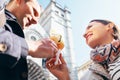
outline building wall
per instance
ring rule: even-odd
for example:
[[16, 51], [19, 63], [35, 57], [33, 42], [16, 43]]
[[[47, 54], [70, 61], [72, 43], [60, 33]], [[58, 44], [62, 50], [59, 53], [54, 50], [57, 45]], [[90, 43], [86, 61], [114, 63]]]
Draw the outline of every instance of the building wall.
[[92, 62], [91, 60], [90, 60], [86, 62], [78, 68], [78, 80], [82, 79], [81, 78], [86, 72], [89, 68], [89, 67]]
[[[24, 30], [25, 37], [27, 40], [31, 40], [36, 41], [41, 39], [44, 38], [48, 37], [48, 35], [45, 31], [40, 25], [41, 24], [37, 24], [35, 25], [31, 25], [29, 28], [25, 29]], [[34, 58], [30, 56], [27, 56], [27, 58], [31, 59], [37, 63], [38, 65], [42, 66], [42, 58]]]
[[[63, 8], [57, 3], [53, 0], [51, 0], [51, 1], [42, 14], [38, 25], [42, 25], [40, 26], [36, 26], [36, 27], [34, 26], [33, 28], [33, 25], [28, 29], [24, 31], [25, 33], [26, 38], [28, 39], [37, 40], [41, 39], [45, 37], [49, 37], [49, 36], [54, 34], [58, 34], [62, 35], [63, 40], [65, 44], [65, 46], [63, 50], [62, 49], [62, 53], [64, 57], [66, 62], [67, 62], [69, 70], [70, 70], [70, 73], [72, 80], [78, 80], [77, 75], [77, 70], [75, 64], [74, 53], [73, 40], [71, 21], [70, 17], [71, 13], [68, 9], [69, 8]], [[48, 75], [49, 71], [45, 70], [47, 74], [47, 76], [52, 76], [50, 75], [52, 74]], [[50, 78], [54, 78], [52, 79], [48, 79], [51, 80], [56, 80], [56, 79], [54, 76]], [[40, 67], [43, 64], [41, 59], [40, 63], [41, 63]], [[37, 61], [36, 59], [37, 63], [39, 63], [38, 60]]]
[[72, 30], [71, 21], [70, 17], [71, 13], [68, 9], [69, 8], [63, 8], [57, 3], [53, 1], [52, 0], [45, 10], [41, 16], [41, 17], [40, 21], [39, 21], [41, 25], [49, 35], [55, 34], [59, 34], [62, 35], [63, 40], [65, 44], [65, 46], [63, 50], [62, 51], [63, 57], [64, 55], [65, 61], [66, 61], [68, 66], [70, 70], [70, 72], [72, 76], [73, 80], [77, 80], [75, 75], [74, 76], [75, 72], [74, 74], [76, 68], [75, 67], [74, 51], [73, 39]]

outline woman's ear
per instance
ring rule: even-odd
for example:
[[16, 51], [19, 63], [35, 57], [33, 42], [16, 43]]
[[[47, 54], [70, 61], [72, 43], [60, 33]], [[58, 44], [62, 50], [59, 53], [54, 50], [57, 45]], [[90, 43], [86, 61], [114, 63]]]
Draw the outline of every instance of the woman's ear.
[[107, 26], [107, 30], [109, 31], [113, 31], [114, 24], [113, 23], [109, 23]]

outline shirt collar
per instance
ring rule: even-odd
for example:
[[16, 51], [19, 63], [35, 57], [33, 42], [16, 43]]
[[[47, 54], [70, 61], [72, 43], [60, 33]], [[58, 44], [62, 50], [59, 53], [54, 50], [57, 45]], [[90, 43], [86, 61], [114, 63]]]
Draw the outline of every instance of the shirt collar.
[[6, 15], [8, 19], [11, 19], [17, 21], [16, 17], [9, 11], [6, 9], [5, 10], [5, 14], [8, 14]]

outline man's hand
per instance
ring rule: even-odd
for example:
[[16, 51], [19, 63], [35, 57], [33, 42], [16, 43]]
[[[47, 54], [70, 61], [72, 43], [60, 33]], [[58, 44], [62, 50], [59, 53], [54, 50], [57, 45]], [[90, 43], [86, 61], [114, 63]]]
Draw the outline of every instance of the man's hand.
[[54, 41], [53, 41], [50, 39], [46, 38], [38, 41], [28, 41], [26, 40], [28, 44], [29, 50], [29, 55], [33, 56], [31, 57], [42, 58], [50, 58], [54, 56], [57, 51], [58, 51], [57, 46]]

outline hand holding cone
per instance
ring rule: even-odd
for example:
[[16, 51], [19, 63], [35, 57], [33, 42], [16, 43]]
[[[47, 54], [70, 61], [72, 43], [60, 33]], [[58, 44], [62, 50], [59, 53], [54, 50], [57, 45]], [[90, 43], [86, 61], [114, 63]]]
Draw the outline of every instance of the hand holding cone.
[[56, 43], [58, 48], [58, 52], [56, 54], [56, 58], [55, 65], [57, 65], [59, 60], [59, 56], [61, 52], [61, 51], [64, 47], [64, 42], [63, 44], [62, 36], [61, 35], [57, 35], [55, 36], [51, 36], [50, 38]]

